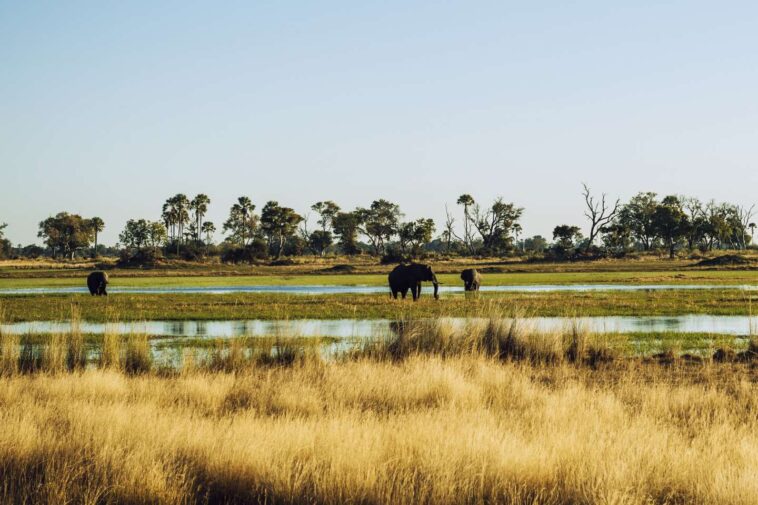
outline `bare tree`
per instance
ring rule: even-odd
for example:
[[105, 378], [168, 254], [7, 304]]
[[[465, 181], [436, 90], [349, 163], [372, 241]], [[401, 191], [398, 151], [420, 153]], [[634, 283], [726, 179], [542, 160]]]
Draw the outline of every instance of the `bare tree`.
[[606, 203], [606, 193], [602, 194], [599, 202], [591, 194], [589, 187], [583, 182], [583, 195], [587, 209], [584, 214], [590, 221], [591, 225], [585, 251], [588, 251], [592, 245], [594, 240], [602, 228], [611, 222], [618, 212], [621, 200], [617, 199], [612, 208]]
[[306, 212], [302, 217], [302, 221], [300, 223], [298, 230], [300, 236], [303, 240], [308, 241], [310, 236], [310, 233], [308, 229], [308, 221], [310, 216], [310, 212]]
[[455, 220], [450, 213], [448, 209], [447, 205], [445, 205], [446, 217], [445, 228], [442, 234], [446, 244], [446, 253], [450, 253], [452, 240], [456, 239], [460, 241], [460, 238], [455, 234], [454, 230], [454, 226]]
[[[752, 221], [752, 219], [755, 214], [755, 203], [748, 208], [740, 205], [736, 206], [737, 213], [741, 227], [739, 241], [740, 248], [743, 249], [747, 248], [745, 237]], [[752, 233], [751, 236], [751, 243], [752, 241]]]

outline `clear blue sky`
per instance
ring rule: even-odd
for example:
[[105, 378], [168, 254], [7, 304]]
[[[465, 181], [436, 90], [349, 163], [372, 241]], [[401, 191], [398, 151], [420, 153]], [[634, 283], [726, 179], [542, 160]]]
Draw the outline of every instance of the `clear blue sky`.
[[248, 194], [259, 208], [270, 198], [304, 213], [315, 200], [332, 199], [349, 209], [383, 196], [400, 204], [407, 218], [434, 217], [441, 227], [445, 207], [466, 191], [483, 203], [499, 195], [524, 207], [524, 233], [548, 235], [556, 224], [583, 224], [580, 183], [625, 199], [640, 190], [691, 195], [746, 204], [758, 201], [758, 3], [746, 1], [342, 2], [27, 2], [0, 2], [0, 220], [10, 223], [5, 233], [15, 243], [36, 241], [37, 222], [61, 210], [102, 217], [107, 224], [102, 242], [114, 243], [127, 218], [158, 218], [163, 200], [176, 193], [207, 193], [212, 199], [210, 218], [220, 227], [234, 198]]

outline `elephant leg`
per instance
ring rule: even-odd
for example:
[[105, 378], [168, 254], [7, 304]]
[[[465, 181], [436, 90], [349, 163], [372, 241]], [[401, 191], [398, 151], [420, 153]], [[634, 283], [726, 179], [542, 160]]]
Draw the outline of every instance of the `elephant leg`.
[[408, 291], [408, 287], [404, 288], [403, 289], [401, 292], [401, 296], [403, 300], [406, 299], [406, 298]]

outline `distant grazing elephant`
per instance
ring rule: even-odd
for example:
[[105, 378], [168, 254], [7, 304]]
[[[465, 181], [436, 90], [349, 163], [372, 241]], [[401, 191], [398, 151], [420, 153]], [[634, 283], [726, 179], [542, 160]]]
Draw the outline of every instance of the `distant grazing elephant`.
[[421, 296], [421, 285], [422, 281], [431, 281], [434, 286], [434, 297], [438, 300], [438, 282], [436, 276], [431, 267], [427, 265], [414, 263], [409, 265], [399, 265], [388, 275], [388, 279], [392, 297], [396, 299], [399, 292], [404, 300], [410, 288], [414, 302]]
[[464, 287], [465, 291], [478, 291], [481, 285], [481, 281], [482, 277], [476, 269], [466, 269], [462, 271], [460, 277], [464, 283]]
[[107, 296], [106, 288], [109, 281], [107, 273], [100, 271], [96, 271], [89, 274], [87, 278], [87, 284], [90, 294], [94, 296], [100, 296], [102, 295]]

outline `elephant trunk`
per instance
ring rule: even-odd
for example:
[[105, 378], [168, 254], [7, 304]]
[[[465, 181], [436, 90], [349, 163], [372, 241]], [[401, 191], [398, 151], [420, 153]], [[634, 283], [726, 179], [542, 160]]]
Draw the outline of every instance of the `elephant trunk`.
[[433, 275], [432, 280], [434, 288], [434, 297], [435, 299], [439, 299], [438, 291], [439, 287], [439, 284], [437, 280], [436, 275]]

